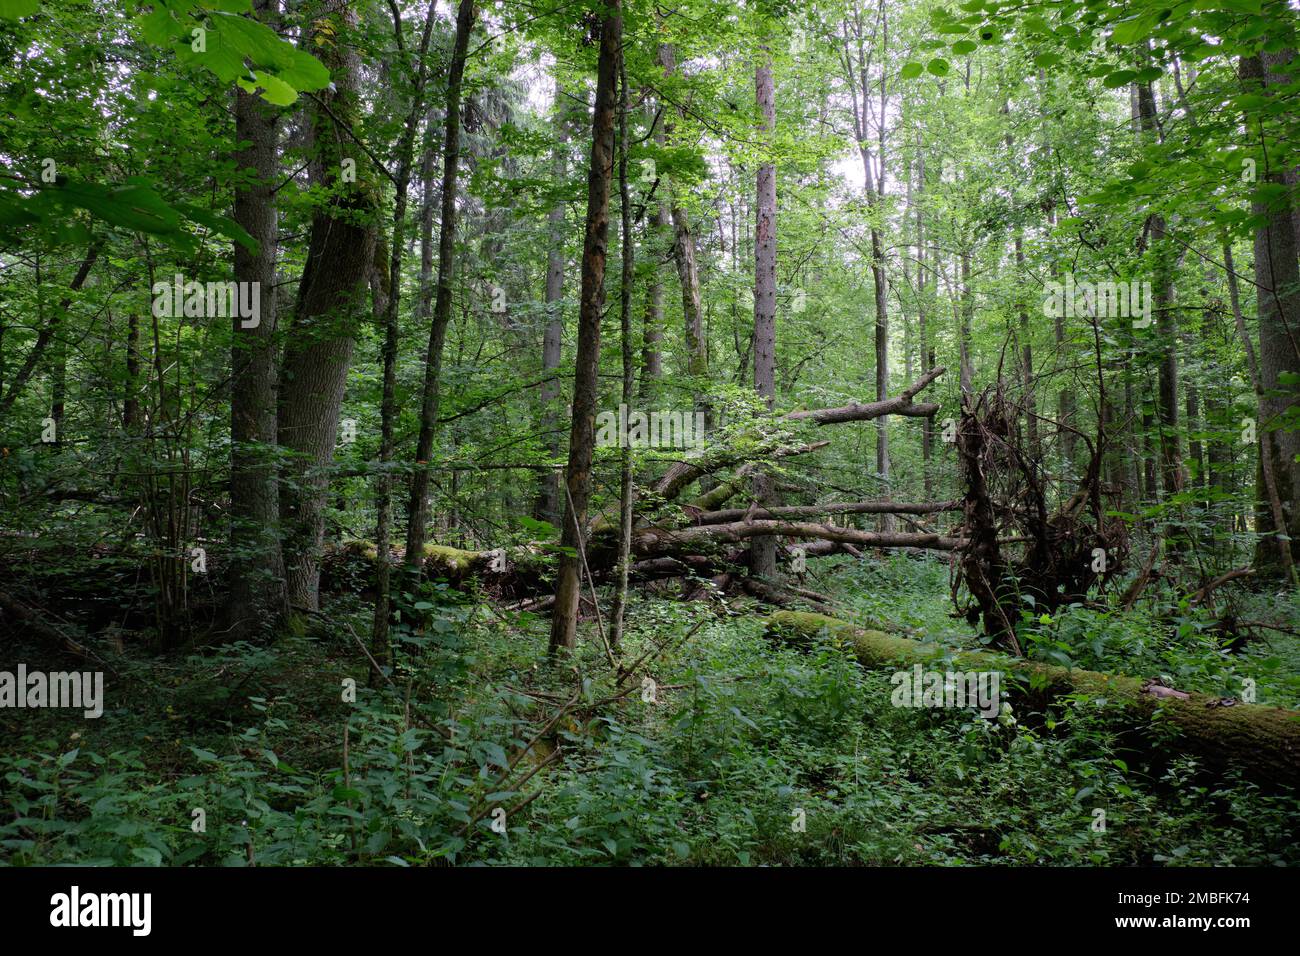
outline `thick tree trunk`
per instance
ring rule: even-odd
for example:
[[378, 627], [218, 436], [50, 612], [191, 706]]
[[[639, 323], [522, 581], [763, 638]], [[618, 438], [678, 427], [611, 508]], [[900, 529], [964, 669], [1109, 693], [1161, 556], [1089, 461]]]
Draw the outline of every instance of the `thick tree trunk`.
[[[647, 290], [643, 327], [641, 376], [639, 384], [639, 394], [643, 402], [653, 397], [663, 373], [663, 360], [664, 312], [662, 263], [671, 250], [673, 244], [670, 205], [664, 198], [667, 191], [667, 184], [658, 177], [653, 185], [655, 200], [643, 256], [641, 270], [645, 276]], [[647, 100], [647, 114], [649, 122], [654, 124], [653, 140], [660, 151], [666, 146], [665, 118], [658, 115]]]
[[[1254, 345], [1245, 323], [1240, 301], [1239, 285], [1230, 240], [1223, 243], [1224, 260], [1235, 325], [1246, 354], [1248, 369], [1259, 407], [1263, 407], [1265, 399], [1259, 365]], [[1277, 485], [1278, 470], [1274, 465], [1272, 443], [1264, 440], [1257, 434], [1259, 442], [1259, 483], [1263, 490], [1271, 529], [1286, 527], [1284, 506]], [[1288, 578], [1294, 586], [1300, 587], [1300, 582], [1290, 548], [1279, 540], [1274, 550], [1286, 571]]]
[[356, 332], [367, 316], [366, 296], [374, 252], [377, 197], [365, 156], [351, 137], [351, 129], [361, 120], [357, 89], [359, 64], [357, 56], [335, 39], [353, 29], [356, 12], [345, 6], [318, 19], [313, 35], [331, 39], [316, 49], [333, 74], [335, 91], [322, 91], [313, 122], [312, 180], [334, 195], [313, 214], [307, 258], [299, 286], [292, 331], [287, 340], [279, 400], [278, 442], [290, 453], [282, 475], [281, 502], [289, 605], [308, 610], [318, 609], [319, 564], [324, 534], [324, 510], [342, 400]]
[[[234, 281], [259, 286], [260, 323], [245, 329], [239, 316], [233, 318], [231, 401], [230, 550], [227, 625], [233, 638], [245, 637], [260, 627], [272, 627], [288, 613], [284, 561], [281, 549], [279, 495], [274, 453], [277, 439], [277, 394], [275, 340], [277, 317], [275, 286], [277, 219], [274, 190], [278, 174], [278, 112], [257, 95], [235, 89], [235, 139], [250, 144], [235, 154], [235, 165], [249, 177], [250, 184], [235, 191], [234, 220], [259, 244], [256, 253], [234, 243]], [[131, 429], [136, 423], [139, 406], [134, 394], [138, 372], [138, 321], [133, 316], [128, 348], [128, 388], [132, 393], [126, 407]], [[254, 11], [261, 20], [274, 27], [278, 19], [278, 0], [259, 0]]]
[[[1254, 253], [1259, 325], [1259, 370], [1263, 395], [1260, 403], [1258, 439], [1269, 446], [1265, 457], [1273, 463], [1273, 482], [1284, 513], [1285, 527], [1276, 526], [1267, 498], [1265, 481], [1261, 480], [1256, 528], [1265, 535], [1259, 542], [1255, 561], [1262, 572], [1283, 567], [1280, 551], [1284, 544], [1278, 534], [1288, 535], [1293, 557], [1300, 541], [1300, 507], [1296, 506], [1300, 489], [1300, 431], [1279, 428], [1284, 415], [1296, 403], [1295, 390], [1281, 381], [1300, 372], [1300, 265], [1296, 262], [1300, 238], [1296, 232], [1294, 209], [1291, 198], [1294, 185], [1286, 170], [1271, 167], [1266, 157], [1262, 164], [1261, 182], [1279, 187], [1278, 194], [1265, 201], [1254, 201], [1251, 212], [1262, 221], [1255, 231]], [[1292, 77], [1292, 51], [1241, 58], [1241, 79], [1249, 91], [1277, 97]], [[1264, 135], [1257, 127], [1250, 130], [1252, 138]]]

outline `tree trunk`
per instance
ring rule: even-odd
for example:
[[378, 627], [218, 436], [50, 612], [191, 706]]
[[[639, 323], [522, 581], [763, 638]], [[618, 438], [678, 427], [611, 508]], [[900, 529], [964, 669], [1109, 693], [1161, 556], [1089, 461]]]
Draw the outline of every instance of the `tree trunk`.
[[616, 108], [616, 65], [621, 44], [622, 23], [621, 0], [613, 0], [602, 21], [588, 186], [587, 212], [582, 263], [578, 341], [568, 467], [566, 472], [567, 500], [560, 544], [567, 549], [560, 557], [549, 645], [550, 653], [576, 647], [577, 615], [580, 587], [580, 568], [590, 494], [599, 365], [600, 324], [603, 310], [610, 188], [613, 169], [614, 123]]
[[[392, 489], [391, 463], [395, 448], [394, 429], [397, 416], [396, 378], [401, 292], [401, 268], [406, 245], [406, 216], [409, 186], [414, 162], [416, 136], [424, 105], [424, 95], [428, 72], [428, 49], [433, 30], [436, 0], [429, 0], [422, 33], [417, 67], [404, 57], [403, 72], [413, 83], [402, 134], [398, 145], [392, 232], [387, 277], [388, 290], [382, 324], [384, 330], [379, 473], [376, 478], [376, 596], [372, 627], [371, 654], [376, 664], [383, 668], [391, 658], [389, 631], [391, 613], [390, 586], [391, 559], [390, 548]], [[394, 37], [400, 52], [404, 50], [400, 13], [394, 6]], [[371, 680], [376, 684], [380, 676], [372, 671]]]
[[[753, 331], [754, 386], [769, 412], [773, 407], [775, 398], [776, 229], [776, 177], [774, 164], [768, 156], [758, 168], [756, 186], [754, 323]], [[763, 50], [760, 54], [765, 60], [756, 68], [755, 83], [757, 106], [761, 118], [760, 137], [769, 147], [775, 131], [775, 103], [772, 67], [769, 51]], [[773, 537], [759, 537], [751, 542], [749, 560], [751, 573], [758, 577], [770, 578], [776, 575], [776, 543]], [[778, 504], [773, 497], [773, 481], [769, 475], [761, 473], [755, 476], [754, 486], [755, 500], [765, 508]]]
[[[1259, 328], [1259, 371], [1263, 396], [1260, 402], [1258, 440], [1269, 447], [1260, 457], [1273, 463], [1272, 481], [1283, 510], [1284, 527], [1278, 527], [1267, 500], [1266, 483], [1261, 479], [1256, 528], [1263, 534], [1257, 547], [1256, 564], [1262, 572], [1287, 566], [1280, 553], [1285, 544], [1280, 535], [1289, 536], [1292, 556], [1296, 555], [1300, 531], [1300, 509], [1295, 502], [1300, 491], [1300, 431], [1279, 429], [1283, 416], [1296, 402], [1295, 387], [1284, 384], [1282, 379], [1300, 372], [1300, 267], [1297, 262], [1299, 240], [1290, 193], [1294, 186], [1286, 170], [1271, 167], [1265, 152], [1260, 182], [1280, 187], [1277, 197], [1252, 202], [1252, 212], [1262, 222], [1255, 230], [1254, 252]], [[1240, 59], [1241, 79], [1249, 92], [1259, 91], [1270, 97], [1279, 96], [1290, 79], [1291, 50]], [[1253, 136], [1264, 136], [1258, 128], [1249, 130]]]
[[[707, 397], [707, 379], [709, 368], [707, 341], [704, 331], [702, 301], [698, 269], [696, 245], [689, 214], [683, 203], [683, 191], [674, 186], [672, 190], [671, 215], [674, 227], [674, 255], [682, 291], [683, 312], [688, 359], [688, 374], [694, 381], [695, 407], [706, 414], [706, 428], [711, 424], [711, 407]], [[661, 44], [659, 48], [659, 61], [667, 77], [675, 71], [675, 51], [671, 44]], [[671, 143], [672, 124], [666, 123], [665, 138]]]
[[[1238, 280], [1230, 242], [1225, 240], [1223, 246], [1225, 267], [1236, 328], [1245, 350], [1251, 382], [1261, 409], [1265, 400], [1262, 379], [1254, 345], [1247, 329], [1241, 307]], [[1263, 489], [1271, 530], [1286, 526], [1284, 506], [1277, 485], [1278, 470], [1274, 465], [1272, 443], [1257, 435], [1259, 442], [1259, 481]], [[1300, 583], [1291, 550], [1283, 541], [1278, 541], [1274, 551], [1284, 567], [1293, 586], [1300, 587]]]
[[[541, 387], [542, 422], [548, 453], [552, 459], [558, 458], [561, 452], [559, 403], [560, 383], [557, 371], [561, 363], [564, 322], [562, 303], [565, 265], [564, 244], [565, 205], [558, 201], [548, 214], [549, 243], [544, 291], [547, 313], [547, 322], [544, 333], [542, 355], [543, 372], [554, 376], [544, 381]], [[561, 475], [558, 469], [551, 469], [541, 473], [539, 494], [534, 509], [534, 517], [558, 526], [562, 515]], [[553, 158], [553, 176], [557, 187], [565, 182], [567, 175], [566, 154], [568, 138], [566, 113], [557, 107], [559, 134]], [[561, 91], [557, 83], [557, 101]]]
[[[259, 244], [256, 253], [234, 243], [234, 280], [239, 283], [256, 283], [259, 290], [260, 324], [245, 329], [239, 316], [233, 318], [231, 401], [230, 550], [227, 624], [233, 638], [244, 638], [260, 627], [272, 627], [288, 613], [284, 563], [280, 537], [280, 508], [274, 447], [277, 440], [275, 263], [277, 256], [277, 215], [274, 190], [279, 171], [278, 146], [278, 111], [257, 95], [235, 89], [235, 139], [250, 144], [235, 154], [235, 165], [248, 176], [251, 184], [234, 191], [234, 220]], [[133, 316], [128, 345], [128, 428], [134, 427], [139, 413], [134, 391], [138, 374], [138, 320]], [[278, 0], [259, 0], [254, 13], [274, 29], [278, 20]]]
[[[1183, 488], [1182, 461], [1177, 394], [1178, 390], [1177, 329], [1173, 306], [1174, 282], [1172, 257], [1167, 236], [1167, 226], [1163, 215], [1156, 213], [1150, 217], [1152, 251], [1156, 258], [1153, 308], [1156, 312], [1156, 331], [1160, 341], [1161, 356], [1158, 371], [1158, 412], [1160, 423], [1160, 449], [1162, 480], [1166, 496], [1171, 497]], [[1155, 97], [1151, 82], [1138, 84], [1139, 116], [1143, 132], [1153, 142], [1157, 138]], [[1171, 531], [1178, 534], [1176, 526], [1171, 526]]]
[[287, 339], [279, 399], [278, 441], [289, 454], [282, 476], [281, 501], [288, 600], [291, 606], [311, 611], [318, 609], [319, 565], [324, 535], [324, 511], [341, 405], [356, 332], [367, 317], [366, 296], [375, 246], [374, 216], [377, 205], [377, 187], [371, 181], [364, 154], [351, 137], [351, 129], [361, 121], [357, 91], [359, 58], [336, 40], [355, 27], [356, 12], [346, 6], [317, 19], [312, 36], [330, 40], [314, 47], [334, 77], [334, 91], [321, 91], [313, 120], [312, 180], [332, 196], [313, 215], [307, 257], [298, 292], [292, 331]]
[[473, 0], [460, 0], [457, 14], [456, 31], [447, 81], [437, 288], [425, 364], [415, 468], [412, 478], [408, 506], [407, 561], [418, 567], [426, 539], [429, 516], [429, 493], [431, 460], [438, 415], [441, 363], [447, 328], [451, 315], [456, 217], [456, 184], [459, 170], [462, 84], [469, 38], [475, 16]]
[[1012, 671], [1027, 678], [1023, 683], [1003, 682], [1015, 695], [1023, 685], [1039, 700], [1076, 695], [1110, 701], [1129, 725], [1141, 728], [1158, 724], [1178, 729], [1179, 735], [1170, 742], [1175, 749], [1200, 755], [1217, 768], [1237, 763], [1254, 781], [1294, 787], [1300, 783], [1300, 721], [1296, 712], [1264, 705], [1239, 703], [1218, 707], [1219, 699], [1194, 692], [1183, 697], [1158, 694], [1141, 679], [1013, 659], [981, 651], [950, 651], [940, 646], [855, 627], [849, 623], [818, 614], [779, 610], [768, 618], [770, 633], [806, 640], [824, 632], [846, 642], [862, 666], [910, 668], [916, 664], [946, 670]]
[[[628, 95], [625, 62], [620, 49], [618, 66], [620, 95], [619, 110], [619, 167], [621, 246], [622, 270], [620, 280], [620, 341], [622, 364], [622, 403], [630, 408], [634, 400], [635, 376], [631, 324], [631, 306], [635, 265], [632, 227], [631, 204], [627, 173], [628, 136], [627, 127]], [[618, 537], [615, 578], [615, 592], [610, 618], [609, 646], [615, 651], [621, 644], [627, 600], [633, 518], [633, 476], [631, 448], [625, 445], [620, 450], [620, 484]]]

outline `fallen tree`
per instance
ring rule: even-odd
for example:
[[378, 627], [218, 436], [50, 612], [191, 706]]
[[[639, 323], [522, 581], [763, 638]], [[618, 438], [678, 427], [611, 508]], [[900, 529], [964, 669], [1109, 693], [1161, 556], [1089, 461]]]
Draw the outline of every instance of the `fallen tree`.
[[[785, 551], [792, 558], [794, 546], [806, 557], [843, 553], [861, 557], [859, 548], [955, 550], [964, 540], [924, 529], [912, 532], [877, 532], [806, 518], [875, 514], [926, 515], [958, 510], [960, 501], [926, 502], [855, 501], [792, 505], [770, 509], [724, 507], [731, 498], [750, 493], [754, 476], [778, 461], [812, 454], [828, 446], [830, 441], [800, 442], [779, 431], [759, 440], [717, 445], [673, 464], [649, 485], [648, 492], [637, 504], [638, 516], [632, 539], [632, 579], [641, 582], [674, 577], [721, 577], [758, 597], [777, 599], [798, 593], [770, 582], [754, 587], [733, 572], [743, 563], [735, 546], [757, 536], [772, 535], [786, 538]], [[513, 600], [538, 595], [551, 585], [550, 556], [555, 552], [542, 542], [512, 548], [479, 550], [427, 545], [422, 566], [428, 577], [445, 579], [458, 587], [475, 580], [489, 594]], [[886, 415], [928, 416], [937, 412], [938, 404], [916, 404], [913, 398], [945, 372], [942, 367], [931, 370], [898, 395], [882, 401], [789, 412], [780, 420], [821, 425], [870, 420]], [[585, 563], [597, 584], [607, 578], [616, 563], [615, 523], [597, 515], [585, 542]], [[374, 561], [374, 544], [350, 540], [329, 551], [322, 568], [331, 581], [367, 584], [359, 561]], [[691, 499], [678, 500], [694, 481], [707, 477], [717, 482]], [[393, 559], [405, 561], [404, 553], [394, 549]]]
[[[809, 410], [795, 410], [784, 415], [781, 420], [788, 422], [810, 422], [818, 426], [870, 420], [891, 415], [910, 417], [931, 417], [937, 413], [940, 406], [934, 403], [915, 404], [915, 396], [946, 372], [946, 367], [938, 367], [929, 371], [897, 396], [869, 403], [852, 403], [842, 406]], [[672, 499], [694, 480], [744, 461], [744, 457], [733, 449], [712, 449], [699, 456], [674, 464], [653, 486], [654, 493], [665, 499]], [[756, 453], [776, 459], [807, 453], [829, 444], [825, 441], [801, 446], [792, 445], [760, 446]], [[714, 502], [712, 508], [722, 503]]]
[[[1052, 480], [1043, 470], [1041, 448], [1027, 447], [1018, 424], [1030, 412], [1006, 394], [1001, 382], [977, 396], [965, 396], [955, 440], [961, 474], [966, 491], [962, 504], [963, 519], [954, 534], [964, 538], [953, 583], [953, 604], [962, 609], [958, 588], [964, 585], [974, 602], [962, 612], [972, 625], [982, 620], [983, 631], [996, 645], [1021, 654], [1015, 630], [1021, 609], [1029, 598], [1036, 609], [1050, 613], [1064, 605], [1085, 601], [1093, 586], [1104, 587], [1122, 570], [1129, 550], [1127, 529], [1122, 519], [1109, 515], [1102, 499], [1101, 468], [1106, 446], [1105, 430], [1100, 430], [1096, 441], [1079, 433], [1091, 455], [1075, 490], [1054, 488]], [[1019, 554], [1010, 554], [1002, 545], [1012, 542], [1020, 544]], [[1049, 507], [1050, 501], [1064, 501], [1057, 507]]]
[[849, 646], [860, 663], [867, 667], [908, 667], [944, 659], [944, 668], [1011, 672], [1028, 678], [1028, 693], [1044, 701], [1072, 693], [1113, 703], [1130, 727], [1153, 730], [1163, 725], [1177, 731], [1173, 746], [1202, 758], [1215, 769], [1238, 765], [1253, 781], [1292, 787], [1300, 786], [1300, 712], [1171, 689], [1141, 678], [1049, 665], [985, 651], [957, 650], [861, 628], [844, 621], [812, 612], [777, 611], [768, 618], [768, 633], [783, 639], [807, 639], [824, 633]]
[[825, 523], [755, 519], [719, 524], [693, 526], [675, 529], [649, 528], [637, 530], [634, 534], [634, 550], [639, 556], [670, 552], [704, 544], [732, 543], [764, 535], [777, 535], [802, 539], [841, 542], [863, 547], [880, 548], [919, 548], [950, 551], [963, 546], [965, 540], [934, 533], [872, 532]]

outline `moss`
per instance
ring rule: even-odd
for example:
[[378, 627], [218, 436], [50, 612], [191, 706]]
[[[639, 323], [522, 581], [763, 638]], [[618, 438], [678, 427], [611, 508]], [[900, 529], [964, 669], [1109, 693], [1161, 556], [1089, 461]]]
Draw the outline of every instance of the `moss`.
[[1216, 764], [1240, 763], [1254, 778], [1295, 786], [1300, 785], [1300, 714], [1279, 708], [1240, 703], [1220, 707], [1215, 697], [1195, 692], [1185, 698], [1159, 698], [1143, 692], [1143, 679], [1043, 664], [986, 651], [956, 650], [856, 627], [848, 622], [810, 612], [780, 611], [768, 617], [768, 631], [782, 636], [828, 634], [835, 643], [851, 647], [858, 661], [868, 667], [922, 663], [950, 652], [952, 663], [968, 669], [1011, 671], [1028, 676], [1033, 689], [1049, 698], [1074, 692], [1114, 702], [1133, 724], [1145, 725], [1157, 720], [1177, 729], [1184, 747]]
[[467, 550], [427, 542], [424, 547], [424, 553], [426, 561], [432, 560], [439, 567], [459, 572], [469, 569], [477, 560], [481, 559], [483, 552]]

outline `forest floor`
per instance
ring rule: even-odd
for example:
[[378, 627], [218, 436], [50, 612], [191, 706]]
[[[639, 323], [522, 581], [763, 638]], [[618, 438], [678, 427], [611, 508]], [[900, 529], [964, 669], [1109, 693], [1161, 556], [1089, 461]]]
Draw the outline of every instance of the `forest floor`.
[[[305, 630], [269, 647], [235, 644], [161, 657], [122, 653], [110, 659], [103, 719], [52, 709], [0, 715], [1, 858], [15, 863], [214, 864], [414, 864], [961, 865], [965, 864], [1190, 865], [1296, 864], [1297, 800], [1118, 732], [1093, 701], [1065, 698], [1045, 711], [986, 721], [971, 710], [893, 707], [890, 672], [863, 669], [829, 638], [794, 647], [766, 636], [763, 607], [721, 596], [683, 603], [674, 592], [642, 593], [630, 606], [624, 660], [648, 659], [635, 676], [618, 684], [593, 625], [578, 657], [561, 665], [546, 662], [546, 619], [495, 611], [483, 602], [433, 585], [412, 604], [422, 620], [398, 631], [404, 662], [391, 685], [368, 688], [369, 667], [355, 634], [366, 634], [371, 609], [353, 594], [338, 595]], [[1212, 617], [1191, 612], [1073, 608], [1058, 617], [1025, 621], [1028, 654], [1087, 668], [1155, 678], [1177, 688], [1231, 695], [1253, 677], [1260, 703], [1300, 707], [1300, 637], [1277, 630], [1230, 654], [1211, 629]], [[834, 597], [842, 618], [953, 646], [977, 646], [978, 635], [952, 614], [945, 561], [898, 555], [873, 563], [838, 558], [821, 564], [814, 586]], [[1244, 589], [1233, 596], [1244, 617], [1300, 630], [1300, 606]], [[22, 648], [30, 667], [71, 668], [46, 647]]]

